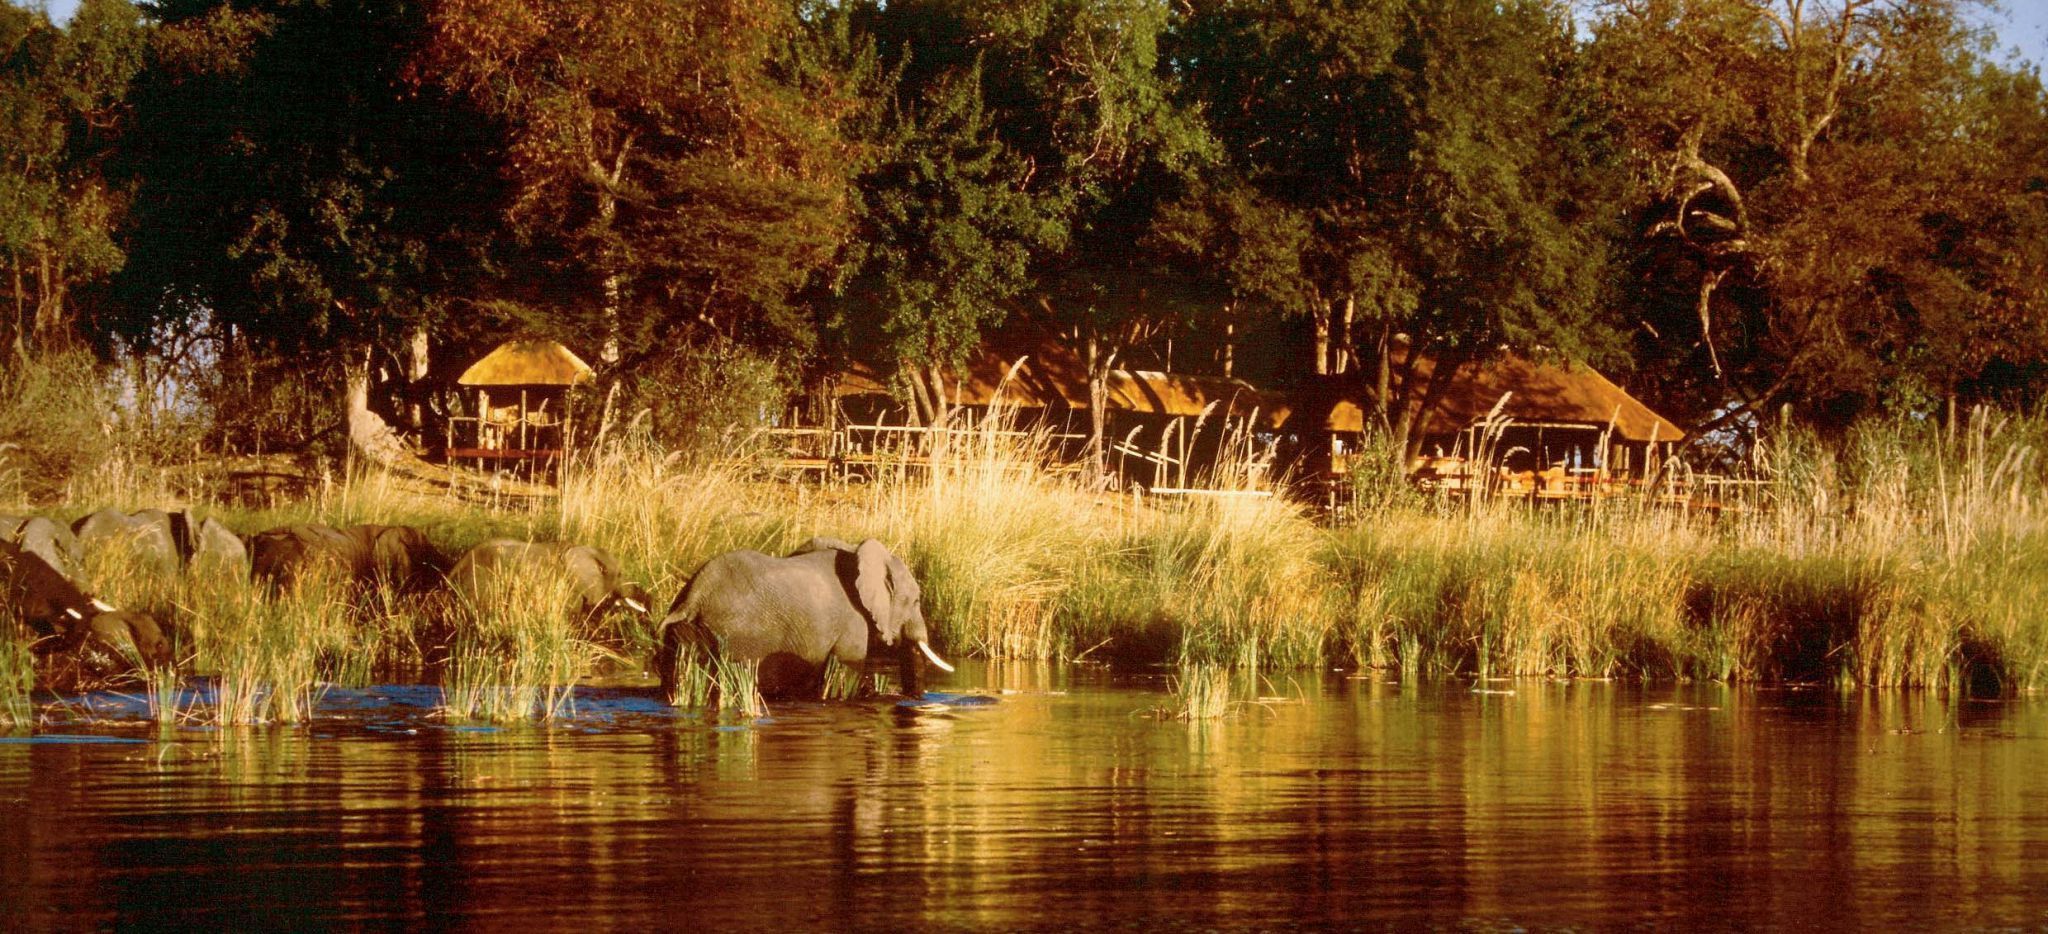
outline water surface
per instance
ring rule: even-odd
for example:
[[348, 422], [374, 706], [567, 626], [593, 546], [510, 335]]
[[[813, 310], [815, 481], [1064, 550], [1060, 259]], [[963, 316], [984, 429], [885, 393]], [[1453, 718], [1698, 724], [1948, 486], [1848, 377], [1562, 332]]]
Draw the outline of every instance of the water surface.
[[1268, 684], [1228, 720], [1192, 723], [1161, 716], [1165, 679], [1081, 669], [964, 666], [947, 690], [990, 695], [928, 704], [779, 705], [768, 720], [715, 722], [676, 713], [631, 690], [582, 691], [575, 716], [553, 727], [492, 729], [448, 724], [434, 714], [431, 687], [332, 693], [310, 726], [170, 731], [121, 722], [122, 701], [99, 697], [95, 723], [61, 717], [0, 745], [0, 900], [11, 927], [250, 927], [691, 928], [1142, 929], [1334, 926], [2040, 927], [2048, 924], [2048, 708], [2038, 701], [1978, 702], [1933, 695], [1529, 681], [1398, 684], [1338, 672]]

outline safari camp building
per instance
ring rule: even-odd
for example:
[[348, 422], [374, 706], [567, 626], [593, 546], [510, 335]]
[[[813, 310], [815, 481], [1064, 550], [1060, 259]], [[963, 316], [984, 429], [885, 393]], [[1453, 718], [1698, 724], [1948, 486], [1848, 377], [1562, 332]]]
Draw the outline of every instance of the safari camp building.
[[[1405, 405], [1411, 422], [1408, 473], [1420, 485], [1457, 491], [1483, 484], [1494, 491], [1543, 498], [1577, 498], [1639, 486], [1657, 476], [1686, 433], [1588, 365], [1540, 361], [1505, 351], [1489, 358], [1444, 368], [1427, 355], [1391, 369], [1388, 395], [1395, 406]], [[1306, 471], [1342, 482], [1370, 429], [1380, 427], [1380, 391], [1369, 370], [1319, 377], [1292, 395], [1282, 428], [1302, 444]], [[1404, 380], [1414, 380], [1417, 392], [1403, 392]]]
[[[924, 427], [947, 417], [953, 425], [995, 425], [1016, 433], [1039, 432], [1056, 446], [1056, 453], [1072, 465], [1085, 458], [1094, 409], [1087, 363], [1082, 354], [1053, 340], [1021, 346], [983, 346], [961, 366], [889, 380], [861, 365], [839, 376], [832, 390], [846, 457], [884, 457], [913, 434], [929, 434]], [[1118, 479], [1154, 492], [1184, 492], [1212, 482], [1221, 452], [1256, 445], [1258, 436], [1272, 426], [1269, 399], [1252, 385], [1237, 379], [1112, 366], [1104, 375], [1101, 405], [1106, 466]]]

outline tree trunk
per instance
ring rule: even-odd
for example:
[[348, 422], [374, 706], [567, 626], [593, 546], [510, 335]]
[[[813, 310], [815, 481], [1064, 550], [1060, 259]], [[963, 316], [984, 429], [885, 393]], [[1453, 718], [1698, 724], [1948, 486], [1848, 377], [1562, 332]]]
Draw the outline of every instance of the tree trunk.
[[1347, 293], [1343, 299], [1334, 342], [1334, 357], [1332, 372], [1341, 374], [1349, 372], [1353, 347], [1352, 330], [1355, 312], [1355, 295]]
[[349, 363], [345, 369], [348, 422], [351, 449], [377, 464], [391, 468], [409, 466], [415, 459], [411, 450], [383, 418], [369, 408], [370, 351], [366, 348], [357, 360]]
[[1392, 406], [1392, 343], [1390, 331], [1391, 325], [1382, 324], [1377, 338], [1375, 360], [1376, 408], [1382, 430], [1393, 430]]
[[1221, 365], [1222, 376], [1230, 379], [1233, 375], [1234, 363], [1235, 329], [1234, 319], [1225, 321], [1225, 338], [1222, 350]]
[[34, 332], [37, 343], [46, 348], [54, 345], [64, 319], [64, 298], [62, 262], [48, 248], [40, 250]]
[[1319, 301], [1315, 303], [1315, 309], [1313, 313], [1314, 337], [1314, 371], [1316, 375], [1329, 375], [1329, 354], [1331, 339], [1331, 316], [1329, 308]]
[[412, 429], [421, 433], [425, 438], [425, 398], [427, 390], [426, 382], [431, 370], [431, 353], [430, 334], [423, 323], [415, 327], [409, 343], [409, 358], [407, 372], [407, 390], [409, 414]]
[[1087, 458], [1095, 480], [1098, 484], [1107, 478], [1105, 437], [1106, 421], [1104, 409], [1106, 404], [1106, 379], [1107, 361], [1103, 359], [1097, 336], [1091, 331], [1086, 342], [1090, 429]]

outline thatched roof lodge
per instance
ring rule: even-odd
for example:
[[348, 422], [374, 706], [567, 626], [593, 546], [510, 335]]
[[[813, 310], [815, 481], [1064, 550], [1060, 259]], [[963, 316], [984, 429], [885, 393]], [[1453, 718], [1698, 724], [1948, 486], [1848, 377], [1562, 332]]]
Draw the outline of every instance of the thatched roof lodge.
[[[834, 394], [846, 421], [845, 430], [855, 448], [884, 441], [891, 428], [917, 421], [916, 410], [941, 408], [974, 416], [999, 408], [1014, 413], [1016, 427], [1042, 431], [1059, 445], [1062, 456], [1077, 462], [1085, 450], [1091, 427], [1088, 369], [1084, 355], [1049, 340], [1023, 348], [983, 347], [962, 366], [920, 376], [923, 403], [907, 407], [896, 386], [861, 366], [839, 376]], [[1119, 367], [1106, 373], [1103, 415], [1107, 467], [1127, 480], [1154, 489], [1188, 487], [1211, 474], [1223, 445], [1254, 425], [1272, 427], [1272, 407], [1265, 395], [1244, 380]]]
[[[986, 407], [998, 404], [1018, 409], [1059, 413], [1088, 411], [1090, 404], [1086, 360], [1072, 349], [1048, 343], [1011, 353], [984, 346], [961, 367], [944, 370], [939, 376], [937, 389], [944, 403], [954, 407]], [[1107, 373], [1105, 410], [1135, 416], [1193, 418], [1205, 415], [1251, 417], [1271, 409], [1263, 393], [1242, 380], [1157, 371], [1116, 368]], [[858, 365], [841, 377], [835, 394], [843, 400], [895, 398], [895, 388], [869, 368]]]
[[529, 475], [552, 473], [558, 466], [573, 434], [567, 391], [596, 377], [591, 367], [567, 347], [551, 340], [508, 340], [464, 371], [456, 382], [476, 390], [473, 414], [449, 418], [445, 453], [450, 460], [472, 460], [481, 468], [510, 462]]
[[588, 364], [562, 344], [549, 340], [512, 340], [502, 344], [464, 371], [457, 381], [460, 385], [478, 387], [570, 387], [593, 379], [596, 374]]
[[[1411, 378], [1418, 381], [1418, 393], [1403, 394], [1399, 365], [1394, 366], [1393, 396], [1408, 405], [1413, 416], [1411, 469], [1425, 469], [1445, 458], [1485, 457], [1511, 476], [1552, 470], [1562, 475], [1609, 477], [1638, 476], [1654, 467], [1687, 433], [1588, 365], [1536, 361], [1518, 354], [1506, 353], [1456, 367], [1439, 386], [1437, 361], [1426, 356], [1415, 360]], [[1320, 378], [1295, 393], [1283, 418], [1284, 430], [1306, 440], [1310, 470], [1342, 475], [1346, 459], [1378, 416], [1377, 392], [1369, 371]]]

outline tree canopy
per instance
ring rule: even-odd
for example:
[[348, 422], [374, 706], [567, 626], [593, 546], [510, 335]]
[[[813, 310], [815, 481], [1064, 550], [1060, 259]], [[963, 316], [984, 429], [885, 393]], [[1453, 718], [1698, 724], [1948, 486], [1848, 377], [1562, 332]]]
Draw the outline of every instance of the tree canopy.
[[[1453, 367], [1503, 351], [1598, 363], [1681, 423], [1740, 426], [1779, 406], [1824, 427], [1879, 409], [1932, 413], [1961, 402], [2039, 403], [2048, 387], [2048, 99], [2034, 68], [1994, 59], [1964, 0], [1604, 0], [1575, 10], [1548, 0], [853, 0], [399, 0], [87, 0], [64, 26], [16, 5], [0, 8], [0, 259], [10, 306], [0, 333], [22, 349], [74, 340], [145, 354], [171, 334], [265, 354], [393, 354], [408, 335], [548, 334], [580, 347], [610, 378], [657, 379], [677, 348], [739, 349], [826, 374], [857, 358], [885, 373], [956, 363], [989, 337], [1021, 327], [1087, 348], [1097, 371], [1178, 341], [1177, 364], [1282, 385], [1344, 371], [1389, 381], [1420, 350]], [[1386, 427], [1402, 436], [1401, 404], [1384, 393]]]

